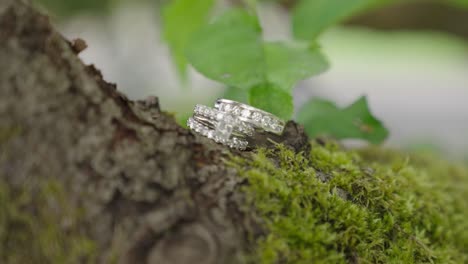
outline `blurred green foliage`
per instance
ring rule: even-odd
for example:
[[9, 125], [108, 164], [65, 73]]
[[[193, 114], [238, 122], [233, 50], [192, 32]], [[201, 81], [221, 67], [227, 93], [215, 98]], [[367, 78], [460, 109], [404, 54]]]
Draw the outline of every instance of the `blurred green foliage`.
[[294, 35], [298, 38], [308, 40], [313, 40], [317, 38], [320, 33], [321, 33], [330, 26], [363, 10], [375, 1], [373, 0], [301, 0], [294, 8], [292, 17], [293, 31]]
[[252, 87], [249, 91], [248, 100], [250, 104], [269, 112], [274, 113], [279, 117], [283, 119], [289, 119], [293, 113], [294, 109], [293, 103], [293, 99], [290, 93], [271, 83], [265, 83], [257, 86]]
[[269, 83], [273, 83], [284, 90], [289, 92], [293, 90], [297, 82], [310, 77], [321, 73], [327, 70], [329, 66], [327, 60], [320, 51], [318, 45], [300, 42], [291, 42], [267, 42], [264, 44], [264, 48], [266, 68], [266, 79]]
[[[123, 2], [133, 3], [138, 2], [146, 2], [154, 5], [159, 8], [163, 5], [169, 3], [169, 5], [180, 5], [175, 2], [181, 3], [185, 2], [190, 5], [195, 9], [192, 13], [196, 14], [206, 6], [206, 2], [215, 1], [217, 0], [178, 0], [174, 1], [170, 0], [32, 0], [44, 6], [58, 16], [64, 18], [68, 18], [69, 16], [83, 12], [103, 13], [109, 10], [112, 6], [117, 5]], [[454, 5], [454, 6], [462, 8], [468, 8], [468, 0], [425, 0], [428, 2], [441, 2]], [[401, 2], [406, 3], [410, 1], [417, 1], [421, 2], [421, 0], [373, 0], [370, 5], [376, 7], [389, 4], [393, 4]], [[257, 0], [244, 0], [249, 8], [255, 9]], [[259, 0], [257, 1], [284, 3], [290, 0]], [[189, 17], [181, 18], [181, 22], [185, 19], [192, 19]], [[184, 26], [193, 27], [189, 23]], [[346, 2], [353, 2], [351, 1], [343, 1]], [[200, 6], [195, 6], [196, 3]], [[336, 1], [337, 0], [333, 0], [329, 2]]]
[[[318, 34], [334, 24], [368, 6], [372, 1], [368, 0], [338, 1], [322, 1], [302, 0], [293, 13], [293, 29], [297, 36], [305, 41], [293, 40], [277, 42], [267, 42], [262, 39], [262, 29], [255, 13], [256, 8], [255, 1], [246, 1], [248, 10], [233, 8], [219, 15], [211, 22], [200, 27], [185, 44], [187, 60], [198, 71], [207, 77], [227, 85], [229, 89], [225, 96], [229, 99], [239, 100], [274, 114], [284, 119], [289, 119], [293, 116], [294, 110], [292, 91], [299, 81], [321, 73], [328, 68], [328, 63], [316, 42]], [[338, 138], [351, 137], [361, 138], [373, 143], [379, 143], [385, 139], [388, 133], [383, 125], [371, 114], [365, 101], [360, 100], [355, 106], [347, 111], [321, 109], [322, 104], [314, 104], [314, 109], [323, 114], [327, 112], [327, 122], [317, 122], [317, 115], [305, 113], [311, 108], [304, 108], [300, 114], [301, 121], [305, 124], [313, 124], [314, 130], [307, 129], [311, 136], [316, 136], [319, 131]], [[163, 19], [169, 24], [187, 15], [189, 3], [183, 8], [178, 8], [179, 12], [164, 13]], [[182, 4], [183, 0], [175, 0], [167, 8]], [[180, 49], [177, 45], [172, 44], [171, 49]], [[166, 31], [166, 34], [180, 34]], [[364, 127], [369, 129], [364, 131]]]
[[304, 43], [284, 42], [268, 43], [261, 40], [261, 29], [256, 18], [246, 11], [238, 9], [234, 9], [223, 14], [210, 24], [201, 29], [192, 39], [187, 49], [188, 59], [197, 70], [206, 76], [230, 86], [234, 89], [247, 90], [249, 94], [247, 98], [249, 103], [270, 112], [274, 113], [283, 118], [288, 119], [293, 115], [293, 109], [291, 91], [296, 82], [323, 71], [329, 66], [316, 45], [309, 45]]
[[[265, 42], [262, 38], [262, 30], [256, 14], [256, 0], [243, 0], [247, 10], [231, 9], [217, 16], [213, 20], [211, 15], [217, 0], [135, 0], [149, 2], [161, 10], [161, 16], [163, 24], [163, 36], [168, 44], [179, 74], [184, 81], [188, 62], [198, 71], [207, 77], [222, 83], [229, 87], [225, 96], [228, 98], [248, 103], [288, 119], [293, 116], [292, 98], [291, 94], [298, 81], [320, 74], [328, 68], [327, 61], [316, 44], [318, 36], [330, 27], [348, 18], [372, 8], [378, 8], [391, 4], [409, 2], [402, 0], [297, 0], [291, 12], [291, 27], [295, 39], [273, 43]], [[105, 12], [114, 4], [130, 0], [83, 0], [79, 1], [73, 0], [36, 0], [61, 17], [67, 17], [80, 12]], [[325, 122], [315, 123], [314, 131], [322, 131], [339, 138], [344, 134], [351, 135], [377, 143], [383, 140], [374, 140], [363, 134], [353, 132], [343, 133], [351, 128], [337, 121], [336, 128], [330, 130], [330, 125], [321, 127]], [[299, 116], [304, 125], [314, 123], [312, 118], [316, 115], [303, 113], [309, 108], [303, 108]], [[438, 0], [464, 8], [468, 6], [468, 0]], [[340, 120], [346, 119], [342, 110], [332, 114]], [[284, 94], [282, 100], [275, 102], [280, 94]], [[369, 115], [380, 123], [367, 109]], [[310, 136], [316, 133], [309, 129]], [[276, 0], [277, 3], [285, 3], [281, 0]]]
[[201, 0], [197, 1], [189, 0], [176, 0], [171, 2], [163, 8], [162, 12], [163, 28], [163, 37], [169, 45], [175, 63], [182, 79], [185, 79], [186, 75], [187, 62], [186, 60], [185, 51], [191, 37], [202, 25], [207, 23], [210, 12], [216, 0]]
[[205, 26], [195, 34], [187, 48], [187, 53], [188, 59], [194, 68], [209, 78], [237, 88], [246, 89], [252, 86], [260, 84], [263, 80], [265, 69], [265, 65], [261, 39], [261, 29], [256, 17], [241, 9], [232, 9], [216, 18], [213, 22]]
[[313, 99], [306, 104], [300, 111], [298, 115], [298, 121], [303, 123], [308, 134], [312, 137], [324, 135], [326, 136], [330, 135], [339, 139], [360, 138], [376, 144], [382, 142], [388, 135], [388, 131], [379, 120], [372, 116], [370, 112], [366, 97], [362, 97], [350, 106], [340, 110], [336, 105], [328, 101], [320, 99]]

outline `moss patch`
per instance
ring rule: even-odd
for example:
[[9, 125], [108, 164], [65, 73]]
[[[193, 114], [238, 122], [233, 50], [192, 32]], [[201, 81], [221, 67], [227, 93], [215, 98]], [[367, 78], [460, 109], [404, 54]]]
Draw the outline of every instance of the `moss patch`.
[[[0, 263], [17, 264], [54, 263], [91, 263], [96, 261], [96, 247], [93, 241], [87, 238], [86, 234], [80, 229], [80, 222], [83, 217], [84, 212], [72, 205], [61, 183], [52, 179], [45, 179], [37, 186], [20, 186], [14, 187], [10, 184], [0, 174]], [[20, 127], [0, 127], [0, 159], [8, 150], [2, 148], [5, 143], [19, 135], [21, 131]]]
[[313, 146], [311, 153], [296, 154], [281, 145], [275, 150], [259, 150], [251, 159], [233, 158], [232, 164], [248, 182], [245, 188], [248, 203], [255, 208], [263, 222], [267, 235], [254, 241], [256, 248], [250, 252], [252, 262], [257, 263], [464, 263], [468, 261], [468, 193], [467, 189], [468, 169], [426, 156], [413, 156], [375, 149], [357, 152], [340, 150], [335, 144], [324, 146]]
[[21, 130], [19, 126], [14, 126], [12, 127], [0, 127], [0, 148], [1, 146], [1, 145], [17, 135], [21, 132]]
[[95, 256], [95, 245], [78, 229], [78, 221], [83, 213], [70, 205], [63, 188], [57, 181], [49, 180], [34, 189], [28, 188], [17, 189], [7, 185], [0, 178], [0, 263], [18, 264], [29, 263], [75, 263], [90, 262]]

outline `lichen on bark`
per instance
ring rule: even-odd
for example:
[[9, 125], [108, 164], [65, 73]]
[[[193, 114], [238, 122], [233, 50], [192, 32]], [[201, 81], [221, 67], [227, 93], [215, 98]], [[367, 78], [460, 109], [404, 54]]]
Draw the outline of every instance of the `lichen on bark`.
[[8, 185], [0, 180], [0, 262], [12, 264], [33, 263], [65, 263], [94, 262], [97, 254], [95, 243], [85, 235], [80, 225], [84, 213], [82, 209], [72, 206], [61, 183], [52, 180], [43, 180], [40, 186], [33, 189], [25, 186], [18, 189]]

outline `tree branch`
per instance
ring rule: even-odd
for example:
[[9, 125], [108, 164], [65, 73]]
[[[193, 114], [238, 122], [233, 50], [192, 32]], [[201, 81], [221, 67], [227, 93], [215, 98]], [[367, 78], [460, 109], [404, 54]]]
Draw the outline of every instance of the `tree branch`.
[[351, 19], [348, 23], [354, 25], [362, 25], [381, 30], [431, 30], [449, 33], [468, 40], [468, 27], [464, 26], [468, 24], [468, 9], [457, 8], [445, 3], [434, 1], [414, 1], [416, 2], [403, 3], [372, 11]]
[[[231, 154], [230, 150], [207, 139], [196, 136], [177, 125], [174, 119], [160, 110], [158, 100], [155, 96], [142, 101], [132, 102], [116, 90], [116, 85], [105, 82], [95, 66], [85, 66], [76, 55], [83, 47], [82, 43], [77, 47], [66, 40], [52, 28], [47, 17], [37, 12], [23, 0], [1, 0], [0, 8], [0, 133], [15, 128], [17, 132], [0, 144], [0, 179], [15, 187], [30, 186], [33, 190], [43, 179], [56, 179], [63, 183], [74, 207], [86, 209], [83, 231], [96, 242], [99, 248], [99, 261], [107, 263], [116, 253], [122, 263], [234, 263], [247, 246], [247, 234], [260, 234], [261, 230], [250, 213], [241, 211], [243, 196], [239, 190], [242, 180], [233, 169], [227, 167], [223, 161]], [[299, 151], [309, 146], [302, 128], [290, 121], [285, 136], [273, 140], [281, 141]], [[249, 153], [234, 152], [234, 155], [249, 155]]]

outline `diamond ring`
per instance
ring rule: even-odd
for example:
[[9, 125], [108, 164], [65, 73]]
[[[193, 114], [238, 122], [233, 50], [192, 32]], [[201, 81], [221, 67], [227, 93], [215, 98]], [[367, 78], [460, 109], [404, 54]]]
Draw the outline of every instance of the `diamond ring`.
[[244, 150], [248, 147], [248, 142], [246, 138], [253, 136], [254, 128], [233, 115], [225, 112], [202, 105], [196, 105], [193, 116], [188, 120], [187, 124], [190, 129], [196, 133], [214, 140], [215, 142], [223, 144], [235, 149]]
[[242, 121], [243, 121], [254, 126], [255, 128], [276, 134], [281, 135], [283, 131], [285, 126], [285, 122], [279, 118], [272, 114], [254, 107], [238, 102], [226, 99], [218, 99], [215, 104], [215, 108], [223, 112], [227, 113], [231, 113]]
[[215, 104], [214, 108], [202, 105], [196, 105], [193, 116], [188, 120], [187, 124], [190, 129], [196, 133], [214, 140], [215, 142], [223, 144], [236, 149], [245, 150], [253, 141], [249, 139], [255, 138], [257, 132], [270, 132], [279, 135], [283, 132], [285, 125], [284, 121], [272, 114], [248, 105], [235, 101], [224, 99], [218, 99]]
[[252, 125], [242, 121], [231, 113], [228, 113], [202, 105], [196, 105], [194, 111], [194, 118], [195, 118], [207, 121], [213, 121], [217, 122], [217, 125], [222, 125], [227, 124], [232, 125], [234, 131], [247, 136], [253, 136], [255, 130]]

